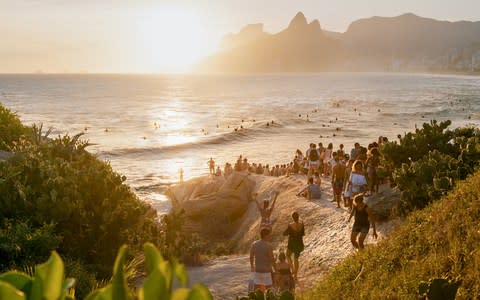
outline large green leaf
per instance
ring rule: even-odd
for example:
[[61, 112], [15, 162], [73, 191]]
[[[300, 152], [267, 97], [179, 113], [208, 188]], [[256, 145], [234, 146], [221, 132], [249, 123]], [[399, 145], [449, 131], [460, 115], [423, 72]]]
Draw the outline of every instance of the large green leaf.
[[174, 269], [176, 277], [179, 280], [183, 287], [186, 287], [188, 284], [188, 273], [187, 273], [184, 265], [176, 262], [174, 265]]
[[32, 282], [32, 278], [27, 275], [24, 273], [19, 272], [15, 271], [11, 271], [3, 274], [0, 274], [0, 281], [6, 282], [10, 284], [16, 288], [17, 289], [22, 291], [26, 294], [29, 294], [31, 288]]
[[11, 300], [26, 300], [25, 294], [21, 291], [17, 289], [12, 285], [6, 282], [0, 281], [0, 299]]
[[144, 251], [145, 259], [147, 270], [147, 275], [148, 275], [154, 270], [160, 266], [164, 261], [164, 260], [161, 255], [157, 248], [151, 243], [145, 243], [143, 247]]
[[145, 281], [143, 285], [138, 292], [138, 296], [139, 300], [160, 299], [169, 299], [170, 293], [167, 289], [166, 280], [164, 276], [159, 267], [157, 267], [149, 274]]
[[[179, 288], [174, 291], [171, 297], [171, 300], [187, 300], [189, 296], [190, 290], [191, 289], [185, 288]], [[201, 300], [200, 298], [199, 300]]]
[[35, 275], [32, 287], [32, 291], [30, 295], [29, 300], [56, 300], [60, 298], [62, 291], [62, 285], [64, 274], [64, 265], [62, 260], [56, 252], [52, 252], [52, 253], [49, 259], [46, 263], [38, 265], [35, 270]]
[[86, 300], [114, 300], [112, 290], [112, 286], [111, 284], [106, 287], [105, 288], [93, 291], [84, 299]]
[[123, 245], [119, 250], [115, 261], [114, 268], [114, 272], [111, 287], [112, 285], [112, 294], [113, 300], [127, 300], [131, 298], [129, 292], [124, 272], [124, 267], [127, 251], [127, 246]]
[[147, 274], [151, 273], [155, 269], [159, 268], [162, 273], [165, 280], [167, 290], [171, 290], [173, 275], [171, 264], [163, 259], [159, 251], [153, 244], [149, 243], [144, 243], [144, 252], [146, 260]]
[[213, 297], [210, 292], [204, 285], [200, 284], [197, 284], [193, 286], [188, 296], [187, 300], [213, 300]]

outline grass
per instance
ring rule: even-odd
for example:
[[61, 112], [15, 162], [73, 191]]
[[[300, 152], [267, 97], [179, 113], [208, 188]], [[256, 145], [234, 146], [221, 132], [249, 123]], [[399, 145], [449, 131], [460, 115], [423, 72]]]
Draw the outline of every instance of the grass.
[[447, 195], [422, 210], [411, 213], [406, 223], [387, 239], [374, 246], [349, 257], [325, 276], [316, 288], [302, 294], [299, 298], [304, 300], [315, 299], [419, 299], [419, 284], [437, 278], [442, 278], [452, 281], [460, 281], [460, 286], [455, 299], [480, 299], [480, 172], [476, 172]]

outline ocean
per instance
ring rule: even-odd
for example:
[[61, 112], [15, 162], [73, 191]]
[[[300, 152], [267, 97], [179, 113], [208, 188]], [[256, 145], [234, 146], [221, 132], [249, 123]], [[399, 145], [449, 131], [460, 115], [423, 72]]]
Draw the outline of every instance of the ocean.
[[93, 144], [87, 149], [99, 158], [110, 162], [114, 170], [127, 176], [127, 182], [141, 199], [150, 203], [161, 213], [169, 211], [170, 203], [163, 193], [167, 185], [179, 182], [179, 168], [183, 169], [185, 179], [207, 174], [210, 156], [223, 167], [226, 162], [234, 163], [240, 154], [251, 162], [274, 165], [288, 163], [293, 159], [297, 148], [304, 152], [311, 142], [327, 144], [332, 142], [336, 150], [341, 142], [349, 152], [355, 142], [366, 145], [383, 135], [391, 140], [431, 120], [452, 120], [452, 127], [465, 126], [478, 126], [480, 122], [480, 78], [471, 76], [384, 73], [303, 73], [296, 74], [220, 75], [0, 75], [0, 103], [16, 112], [25, 124], [43, 124], [43, 128], [53, 128], [51, 136], [85, 132], [84, 138]]

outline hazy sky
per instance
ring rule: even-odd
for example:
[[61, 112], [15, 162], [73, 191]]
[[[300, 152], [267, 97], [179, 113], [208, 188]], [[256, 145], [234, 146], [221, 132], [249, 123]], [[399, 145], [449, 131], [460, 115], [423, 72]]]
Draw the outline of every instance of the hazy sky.
[[480, 0], [308, 0], [164, 0], [160, 1], [136, 0], [0, 0], [0, 73], [33, 72], [40, 69], [46, 72], [162, 72], [181, 71], [217, 49], [220, 40], [225, 34], [238, 31], [248, 23], [264, 23], [266, 31], [273, 33], [283, 29], [298, 11], [303, 11], [308, 20], [318, 19], [323, 29], [344, 32], [351, 22], [357, 19], [374, 16], [394, 16], [407, 12], [412, 12], [421, 16], [450, 21], [465, 20], [480, 21]]

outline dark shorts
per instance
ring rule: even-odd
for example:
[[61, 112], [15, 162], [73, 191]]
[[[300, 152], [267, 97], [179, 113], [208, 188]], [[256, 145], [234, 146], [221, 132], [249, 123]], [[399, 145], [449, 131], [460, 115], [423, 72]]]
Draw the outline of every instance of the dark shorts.
[[342, 193], [343, 189], [343, 180], [339, 179], [337, 180], [335, 180], [333, 187], [334, 194], [339, 195]]
[[359, 233], [363, 233], [367, 234], [369, 230], [369, 224], [368, 226], [362, 225], [354, 225], [352, 229], [352, 232]]
[[287, 247], [288, 250], [292, 253], [293, 253], [295, 258], [298, 259], [301, 253], [304, 249], [304, 246], [302, 246], [298, 245], [298, 246], [291, 247]]

